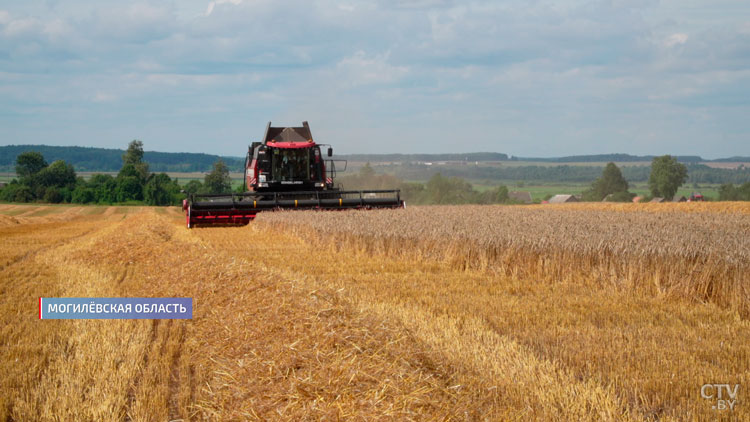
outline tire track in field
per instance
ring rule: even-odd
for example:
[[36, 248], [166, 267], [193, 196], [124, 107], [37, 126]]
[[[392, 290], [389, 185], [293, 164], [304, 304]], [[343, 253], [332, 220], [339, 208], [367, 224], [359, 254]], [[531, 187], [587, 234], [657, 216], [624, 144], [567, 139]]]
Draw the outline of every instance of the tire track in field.
[[[2, 292], [0, 303], [0, 318], [8, 324], [2, 331], [3, 338], [0, 342], [0, 353], [11, 360], [0, 364], [13, 364], [14, 369], [5, 372], [0, 393], [0, 420], [8, 418], [22, 420], [38, 419], [42, 417], [26, 399], [35, 393], [28, 383], [38, 385], [54, 359], [71, 355], [75, 350], [70, 348], [67, 336], [69, 325], [59, 321], [39, 322], [35, 304], [39, 296], [56, 296], [61, 290], [56, 281], [59, 274], [59, 268], [47, 265], [44, 256], [88, 237], [99, 231], [104, 230], [106, 223], [76, 220], [53, 223], [28, 223], [0, 229], [4, 242], [0, 250], [6, 259], [1, 268], [0, 288]], [[30, 418], [28, 412], [37, 415]], [[4, 390], [10, 386], [11, 391]]]
[[321, 286], [313, 287], [299, 277], [279, 273], [266, 266], [262, 255], [248, 256], [246, 245], [248, 241], [267, 246], [267, 254], [283, 246], [283, 239], [257, 237], [241, 228], [218, 228], [187, 230], [179, 217], [170, 221], [177, 228], [173, 241], [179, 241], [184, 253], [184, 276], [199, 280], [200, 290], [196, 291], [197, 308], [193, 323], [202, 342], [193, 349], [193, 358], [204, 370], [196, 375], [203, 387], [194, 401], [199, 416], [214, 419], [284, 420], [359, 419], [366, 420], [414, 418], [444, 420], [456, 415], [475, 420], [490, 419], [497, 410], [487, 405], [497, 399], [497, 391], [459, 388], [442, 361], [436, 361], [400, 327], [371, 314], [359, 312], [338, 293]]
[[[148, 280], [159, 278], [168, 272], [150, 267], [146, 262], [166, 255], [163, 250], [174, 246], [171, 241], [173, 230], [172, 224], [164, 224], [155, 209], [134, 209], [134, 213], [125, 214], [110, 226], [106, 232], [75, 249], [69, 256], [78, 267], [111, 273], [111, 288], [116, 291], [115, 296], [156, 297], [168, 297], [176, 294], [155, 293], [151, 289], [154, 284]], [[189, 369], [180, 367], [186, 330], [186, 321], [152, 320], [146, 325], [140, 324], [140, 330], [148, 330], [138, 347], [140, 351], [136, 370], [129, 374], [130, 379], [128, 388], [123, 392], [124, 398], [122, 410], [125, 420], [161, 419], [170, 420], [181, 420], [187, 415], [182, 397], [194, 397], [195, 386], [189, 382], [192, 378], [189, 374], [182, 374]], [[118, 209], [113, 218], [120, 214]]]

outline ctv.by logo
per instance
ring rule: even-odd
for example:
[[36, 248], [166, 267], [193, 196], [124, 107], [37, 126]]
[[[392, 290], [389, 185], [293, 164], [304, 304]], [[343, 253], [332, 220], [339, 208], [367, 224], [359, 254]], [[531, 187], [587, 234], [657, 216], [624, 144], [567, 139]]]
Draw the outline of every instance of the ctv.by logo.
[[739, 383], [732, 386], [728, 384], [705, 384], [700, 388], [701, 397], [708, 400], [716, 399], [716, 404], [711, 408], [717, 410], [728, 410], [733, 411], [737, 402], [736, 398], [739, 390]]

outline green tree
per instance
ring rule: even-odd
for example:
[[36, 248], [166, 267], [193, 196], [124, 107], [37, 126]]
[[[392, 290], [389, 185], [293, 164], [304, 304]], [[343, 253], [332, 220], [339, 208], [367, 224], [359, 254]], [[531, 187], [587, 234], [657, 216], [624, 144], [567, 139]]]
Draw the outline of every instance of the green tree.
[[745, 201], [750, 201], [750, 182], [747, 182], [742, 184], [742, 185], [738, 187], [739, 193], [739, 199]]
[[719, 200], [724, 201], [750, 201], [750, 181], [736, 187], [732, 184], [724, 184], [719, 187]]
[[14, 180], [4, 188], [0, 192], [0, 199], [10, 202], [30, 202], [34, 200], [34, 195], [31, 189], [27, 185], [21, 184]]
[[160, 173], [151, 177], [144, 187], [143, 196], [147, 204], [152, 205], [170, 205], [173, 201], [173, 193], [175, 190], [175, 184], [166, 173]]
[[509, 200], [509, 192], [507, 186], [503, 185], [500, 185], [495, 188], [481, 193], [477, 195], [477, 202], [484, 204], [488, 204], [507, 203]]
[[47, 187], [45, 193], [43, 197], [43, 201], [47, 203], [59, 203], [64, 201], [64, 196], [60, 189], [51, 185], [50, 187]]
[[142, 141], [138, 140], [132, 140], [129, 144], [127, 149], [123, 155], [122, 158], [124, 165], [129, 164], [135, 165], [143, 162], [144, 152], [143, 145]]
[[191, 180], [184, 185], [183, 189], [184, 189], [186, 193], [191, 194], [202, 192], [203, 188], [203, 187], [202, 183], [198, 180]]
[[738, 200], [739, 195], [738, 191], [733, 184], [723, 184], [718, 188], [719, 196], [719, 200], [724, 201], [734, 201]]
[[89, 187], [84, 184], [78, 184], [72, 193], [71, 202], [73, 203], [84, 204], [91, 203], [96, 201], [96, 194], [95, 190]]
[[95, 197], [94, 201], [101, 204], [111, 204], [117, 201], [117, 189], [118, 185], [116, 179], [110, 175], [98, 174], [94, 174], [87, 184], [94, 192]]
[[429, 203], [438, 204], [462, 204], [475, 202], [476, 194], [471, 185], [463, 179], [454, 177], [448, 178], [444, 177], [439, 173], [435, 173], [426, 184], [426, 192]]
[[118, 178], [125, 177], [130, 177], [141, 178], [141, 173], [136, 169], [135, 165], [131, 164], [124, 164], [117, 176]]
[[115, 192], [116, 201], [120, 202], [124, 202], [143, 199], [143, 187], [138, 178], [130, 176], [123, 177], [118, 177]]
[[589, 191], [585, 192], [584, 195], [586, 199], [600, 201], [611, 194], [628, 191], [628, 183], [623, 176], [621, 170], [613, 162], [609, 162], [605, 167], [600, 178], [594, 181]]
[[503, 185], [499, 185], [499, 186], [495, 188], [492, 192], [493, 192], [493, 198], [496, 203], [504, 203], [509, 201], [509, 192], [507, 186]]
[[144, 155], [143, 144], [140, 140], [134, 140], [129, 143], [128, 148], [122, 157], [123, 161], [123, 168], [130, 166], [138, 173], [138, 177], [140, 178], [142, 183], [145, 183], [149, 176], [149, 168], [148, 163], [144, 162], [143, 159]]
[[61, 160], [57, 160], [40, 171], [36, 176], [40, 184], [45, 187], [55, 187], [59, 188], [66, 187], [73, 187], [76, 183], [76, 174], [72, 165]]
[[135, 201], [143, 200], [144, 186], [147, 182], [149, 176], [147, 163], [142, 162], [143, 152], [142, 141], [135, 140], [130, 143], [126, 152], [123, 156], [123, 165], [117, 176], [116, 181], [114, 200], [118, 202]]
[[26, 179], [38, 173], [48, 165], [41, 153], [32, 151], [22, 153], [17, 156], [15, 170], [17, 175], [22, 179]]
[[205, 176], [204, 183], [205, 189], [207, 193], [227, 193], [231, 192], [231, 181], [228, 168], [222, 160], [219, 160], [214, 163], [212, 171]]
[[684, 164], [678, 162], [676, 158], [669, 155], [663, 155], [665, 156], [655, 157], [652, 162], [649, 180], [649, 187], [652, 195], [656, 197], [663, 197], [667, 199], [672, 199], [681, 185], [687, 180], [687, 169]]
[[425, 185], [421, 183], [411, 182], [406, 182], [401, 185], [401, 189], [402, 197], [408, 202], [412, 202], [416, 204], [422, 204], [426, 202], [426, 197]]

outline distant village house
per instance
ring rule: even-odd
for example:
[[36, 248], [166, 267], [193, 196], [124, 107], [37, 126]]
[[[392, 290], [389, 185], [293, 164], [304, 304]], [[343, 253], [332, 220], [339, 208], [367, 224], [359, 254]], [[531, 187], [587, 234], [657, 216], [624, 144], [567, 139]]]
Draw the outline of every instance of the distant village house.
[[530, 192], [526, 191], [511, 191], [508, 195], [509, 199], [514, 202], [525, 203], [527, 204], [532, 203], [532, 197]]
[[574, 195], [564, 194], [557, 194], [559, 195], [555, 195], [548, 200], [548, 203], [553, 204], [558, 203], [562, 203], [579, 202], [579, 198], [578, 200]]

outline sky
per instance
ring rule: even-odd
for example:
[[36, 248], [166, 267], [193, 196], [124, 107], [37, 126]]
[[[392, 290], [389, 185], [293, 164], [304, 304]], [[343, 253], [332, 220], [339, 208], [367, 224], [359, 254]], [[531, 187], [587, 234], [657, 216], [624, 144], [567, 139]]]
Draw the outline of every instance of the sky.
[[130, 2], [94, 0], [0, 1], [0, 145], [19, 144], [74, 145], [124, 149], [132, 138], [142, 140], [146, 150], [243, 156], [249, 143], [261, 139], [268, 120], [279, 126], [294, 126], [308, 120], [316, 142], [332, 144], [337, 153], [424, 153], [501, 152], [516, 156], [537, 157], [609, 153], [695, 155], [711, 158], [750, 154], [750, 3], [746, 0], [473, 1], [421, 0], [337, 1], [331, 0], [197, 0]]

